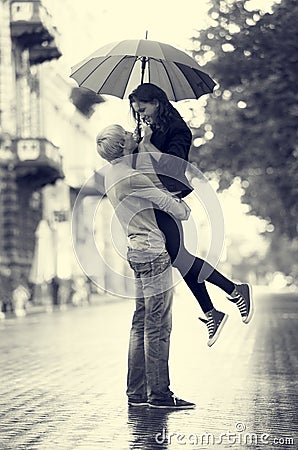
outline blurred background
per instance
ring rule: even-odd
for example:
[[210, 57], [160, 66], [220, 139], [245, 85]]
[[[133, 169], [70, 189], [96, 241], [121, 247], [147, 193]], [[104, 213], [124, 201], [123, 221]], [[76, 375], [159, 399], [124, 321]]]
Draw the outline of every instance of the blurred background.
[[[104, 198], [101, 213], [96, 215], [94, 229], [90, 229], [89, 216], [97, 201], [103, 181], [99, 175], [83, 200], [81, 213], [72, 219], [72, 212], [77, 195], [87, 179], [106, 163], [96, 155], [95, 139], [98, 130], [111, 123], [119, 123], [129, 129], [134, 128], [127, 101], [107, 96], [100, 96], [76, 85], [69, 77], [71, 67], [100, 47], [112, 41], [144, 38], [147, 30], [149, 39], [165, 42], [188, 52], [217, 83], [214, 93], [194, 101], [185, 101], [174, 104], [188, 123], [193, 133], [190, 161], [206, 176], [218, 194], [225, 220], [225, 247], [218, 267], [232, 278], [278, 289], [294, 290], [298, 270], [297, 259], [297, 114], [297, 25], [298, 7], [295, 0], [209, 0], [189, 0], [183, 8], [171, 2], [152, 0], [146, 6], [137, 1], [55, 0], [0, 0], [0, 317], [7, 314], [24, 315], [30, 308], [42, 307], [50, 310], [53, 306], [80, 305], [113, 291], [114, 277], [105, 271], [105, 265], [96, 268], [96, 284], [90, 281], [94, 274], [84, 272], [75, 256], [72, 239], [83, 248], [87, 256], [93, 233], [104, 259], [126, 276], [130, 270], [113, 245], [109, 230], [112, 214], [108, 200]], [[196, 202], [190, 197], [193, 214], [199, 225], [200, 232], [198, 249], [202, 257], [208, 252], [209, 225]]]

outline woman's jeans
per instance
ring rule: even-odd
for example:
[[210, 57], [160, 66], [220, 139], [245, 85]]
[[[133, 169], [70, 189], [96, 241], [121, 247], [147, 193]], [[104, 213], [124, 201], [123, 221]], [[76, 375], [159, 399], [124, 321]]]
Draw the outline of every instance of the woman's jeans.
[[173, 298], [172, 279], [172, 269], [169, 255], [166, 251], [150, 262], [134, 262], [127, 258], [135, 274], [136, 290], [136, 307], [133, 317], [130, 335], [128, 358], [127, 395], [130, 400], [149, 400], [164, 399], [172, 395], [169, 387], [170, 383], [168, 362], [169, 356], [170, 335], [172, 327], [172, 302]]

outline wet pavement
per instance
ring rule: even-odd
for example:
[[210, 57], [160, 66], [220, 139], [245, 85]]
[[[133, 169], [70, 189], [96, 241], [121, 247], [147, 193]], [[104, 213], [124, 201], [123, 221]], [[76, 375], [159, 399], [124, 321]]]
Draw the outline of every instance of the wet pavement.
[[113, 301], [100, 305], [0, 321], [0, 449], [58, 449], [141, 450], [214, 449], [297, 449], [297, 343], [298, 293], [271, 293], [255, 289], [256, 313], [250, 325], [243, 325], [234, 306], [226, 301], [216, 289], [211, 292], [216, 305], [229, 313], [229, 319], [218, 342], [211, 348], [207, 348], [207, 332], [198, 320], [199, 310], [189, 293], [179, 285], [175, 301], [170, 365], [172, 388], [176, 395], [195, 402], [198, 407], [194, 410], [169, 412], [142, 407], [127, 408], [125, 392], [128, 337], [134, 301], [123, 300]]

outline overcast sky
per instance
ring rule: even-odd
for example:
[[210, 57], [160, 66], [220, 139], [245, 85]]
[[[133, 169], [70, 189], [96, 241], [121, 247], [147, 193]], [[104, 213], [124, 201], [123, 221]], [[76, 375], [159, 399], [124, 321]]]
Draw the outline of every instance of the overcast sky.
[[[53, 22], [57, 27], [61, 35], [60, 47], [63, 53], [59, 65], [64, 68], [64, 75], [68, 79], [71, 67], [99, 48], [110, 42], [127, 39], [140, 39], [145, 38], [146, 31], [148, 31], [148, 39], [165, 42], [190, 53], [192, 49], [191, 38], [196, 35], [197, 30], [204, 28], [210, 21], [207, 14], [209, 6], [208, 0], [186, 0], [179, 2], [171, 0], [152, 0], [145, 2], [138, 0], [62, 0], [43, 0], [43, 3], [53, 17]], [[274, 0], [247, 0], [246, 5], [261, 7], [265, 5], [267, 11]], [[234, 0], [225, 0], [226, 3]]]
[[61, 46], [64, 51], [63, 59], [68, 65], [73, 65], [107, 43], [119, 40], [130, 39], [144, 39], [148, 30], [148, 39], [166, 42], [183, 50], [191, 51], [191, 45], [190, 38], [195, 35], [196, 30], [201, 28], [206, 24], [207, 14], [207, 0], [187, 0], [182, 3], [169, 0], [152, 0], [145, 2], [138, 0], [62, 0], [42, 0], [53, 17], [53, 22], [61, 32]]

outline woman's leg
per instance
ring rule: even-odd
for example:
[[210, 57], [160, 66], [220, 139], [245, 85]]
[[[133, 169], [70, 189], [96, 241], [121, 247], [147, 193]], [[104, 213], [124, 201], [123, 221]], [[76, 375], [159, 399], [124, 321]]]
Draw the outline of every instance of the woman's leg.
[[207, 327], [209, 335], [208, 346], [213, 345], [217, 339], [227, 319], [227, 314], [216, 310], [213, 305], [206, 288], [205, 282], [199, 280], [206, 280], [219, 287], [232, 297], [229, 299], [237, 306], [241, 315], [243, 322], [247, 324], [251, 319], [253, 312], [253, 306], [249, 284], [244, 284], [236, 285], [230, 280], [215, 269], [208, 263], [202, 259], [191, 255], [186, 249], [184, 245], [183, 228], [181, 222], [174, 219], [166, 213], [160, 210], [155, 210], [156, 217], [158, 226], [165, 236], [167, 249], [172, 261], [172, 265], [178, 269], [190, 289], [196, 298], [201, 308], [205, 314], [206, 319], [201, 319]]
[[155, 210], [155, 213], [158, 225], [160, 229], [164, 234], [166, 239], [166, 246], [171, 258], [172, 263], [180, 272], [188, 286], [198, 301], [204, 313], [209, 311], [214, 307], [208, 293], [204, 282], [198, 282], [198, 278], [202, 270], [207, 269], [209, 275], [205, 278], [208, 281], [224, 290], [227, 294], [231, 294], [235, 287], [234, 283], [228, 279], [214, 268], [208, 263], [202, 259], [191, 255], [186, 249], [184, 245], [184, 237], [181, 222], [176, 220], [166, 213], [160, 210]]

